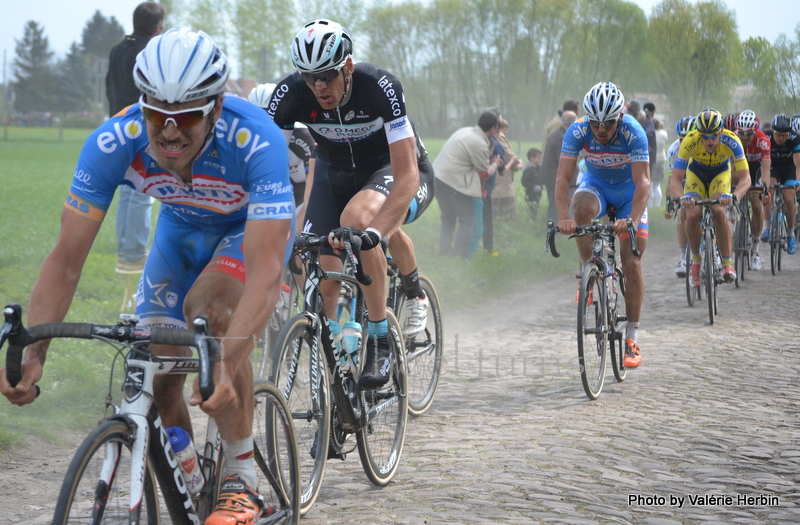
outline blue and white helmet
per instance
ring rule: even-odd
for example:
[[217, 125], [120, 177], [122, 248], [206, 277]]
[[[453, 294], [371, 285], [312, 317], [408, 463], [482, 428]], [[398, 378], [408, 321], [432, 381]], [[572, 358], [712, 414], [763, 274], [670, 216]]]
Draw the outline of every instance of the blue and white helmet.
[[625, 101], [623, 94], [614, 83], [608, 82], [600, 82], [593, 87], [585, 96], [583, 102], [583, 108], [587, 119], [599, 121], [606, 121], [618, 118], [624, 109]]
[[266, 83], [255, 86], [248, 96], [248, 100], [252, 103], [257, 105], [263, 108], [267, 108], [271, 96], [277, 85], [273, 83]]
[[292, 61], [300, 73], [315, 73], [335, 68], [340, 68], [351, 54], [353, 46], [351, 37], [340, 24], [326, 19], [320, 19], [307, 23], [297, 34], [292, 45]]
[[145, 48], [137, 56], [133, 72], [134, 82], [142, 92], [166, 103], [180, 103], [217, 95], [224, 92], [229, 73], [228, 62], [225, 55], [216, 45], [211, 37], [203, 31], [195, 32], [187, 28], [170, 30], [151, 39]]

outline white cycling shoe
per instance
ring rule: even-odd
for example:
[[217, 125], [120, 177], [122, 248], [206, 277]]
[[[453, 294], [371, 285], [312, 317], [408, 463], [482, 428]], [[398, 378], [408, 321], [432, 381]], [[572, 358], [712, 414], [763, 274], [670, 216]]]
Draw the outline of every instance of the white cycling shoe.
[[405, 304], [405, 321], [402, 330], [404, 338], [415, 336], [425, 329], [427, 322], [427, 318], [429, 303], [427, 296], [422, 298], [406, 299]]

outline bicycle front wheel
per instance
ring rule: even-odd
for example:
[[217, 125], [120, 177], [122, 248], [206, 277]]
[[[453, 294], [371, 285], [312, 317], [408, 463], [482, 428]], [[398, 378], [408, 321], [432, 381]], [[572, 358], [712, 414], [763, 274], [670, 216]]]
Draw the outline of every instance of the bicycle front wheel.
[[772, 275], [775, 275], [779, 269], [779, 261], [781, 246], [781, 237], [780, 228], [778, 224], [777, 214], [773, 212], [773, 216], [771, 224], [769, 240], [770, 248], [770, 257], [771, 271]]
[[[406, 357], [408, 368], [408, 396], [409, 412], [416, 417], [427, 411], [433, 401], [440, 377], [442, 360], [443, 331], [441, 313], [438, 295], [430, 279], [423, 275], [419, 275], [419, 283], [429, 302], [429, 307], [426, 327], [419, 334], [404, 339], [406, 348]], [[405, 308], [405, 296], [403, 294], [397, 311], [399, 324], [404, 326]]]
[[589, 263], [584, 269], [581, 280], [579, 296], [577, 321], [578, 351], [579, 365], [582, 383], [587, 396], [592, 400], [598, 397], [603, 387], [605, 374], [608, 339], [608, 329], [607, 308], [605, 304], [604, 280], [599, 268]]
[[692, 258], [691, 255], [691, 250], [687, 245], [685, 252], [685, 264], [686, 268], [685, 283], [687, 301], [690, 307], [693, 307], [697, 298], [696, 289], [692, 282], [691, 273]]
[[711, 231], [707, 229], [704, 235], [704, 266], [706, 295], [707, 295], [710, 324], [714, 325], [716, 309], [715, 307], [716, 293], [716, 278], [714, 264], [714, 258], [715, 246]]
[[386, 385], [376, 390], [360, 390], [362, 401], [362, 411], [366, 414], [356, 435], [360, 459], [365, 472], [372, 483], [379, 486], [384, 486], [390, 482], [398, 468], [404, 444], [408, 411], [408, 398], [407, 389], [408, 373], [403, 339], [399, 323], [393, 314], [387, 310], [387, 319], [390, 347], [395, 358], [392, 369], [392, 377]]
[[255, 405], [253, 425], [254, 447], [254, 454], [257, 466], [257, 477], [258, 491], [265, 504], [265, 510], [258, 522], [259, 525], [276, 524], [298, 524], [301, 513], [301, 480], [297, 441], [291, 414], [288, 406], [282, 395], [272, 383], [262, 380], [256, 380], [254, 389]]
[[[134, 517], [130, 515], [131, 471], [131, 446], [132, 432], [126, 422], [112, 419], [101, 424], [90, 433], [78, 449], [67, 471], [56, 505], [53, 523], [58, 525], [75, 524], [121, 524], [134, 523]], [[152, 466], [148, 460], [144, 475], [144, 487], [142, 500], [139, 510], [139, 522], [151, 525], [159, 525], [160, 518], [156, 484]]]
[[323, 356], [319, 349], [311, 323], [304, 315], [297, 315], [284, 324], [273, 352], [271, 373], [269, 379], [281, 393], [289, 408], [297, 436], [298, 447], [300, 452], [301, 492], [300, 513], [304, 514], [312, 507], [319, 493], [326, 466], [330, 425], [329, 381]]

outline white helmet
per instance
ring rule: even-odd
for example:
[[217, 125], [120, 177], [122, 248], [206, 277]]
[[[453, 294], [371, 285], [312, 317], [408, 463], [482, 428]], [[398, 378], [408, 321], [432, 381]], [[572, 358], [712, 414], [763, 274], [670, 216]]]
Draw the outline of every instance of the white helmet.
[[342, 66], [347, 58], [352, 52], [352, 40], [346, 30], [338, 23], [325, 19], [320, 19], [308, 23], [297, 34], [292, 45], [292, 61], [300, 73], [315, 73]]
[[265, 83], [257, 86], [252, 90], [248, 96], [248, 100], [252, 103], [257, 105], [263, 108], [267, 108], [271, 96], [277, 85], [273, 83]]
[[225, 54], [218, 48], [211, 37], [202, 31], [194, 32], [187, 28], [169, 30], [163, 34], [152, 38], [147, 45], [137, 56], [133, 72], [134, 82], [141, 91], [161, 101], [168, 103], [180, 103], [221, 94], [224, 90], [230, 72]]
[[737, 122], [737, 126], [739, 130], [746, 131], [753, 131], [757, 129], [759, 125], [758, 119], [755, 113], [751, 110], [744, 110], [739, 116]]
[[622, 112], [625, 102], [622, 92], [618, 89], [616, 85], [610, 82], [600, 82], [593, 87], [585, 96], [583, 102], [583, 106], [587, 119], [591, 120], [602, 121], [612, 120], [618, 117]]

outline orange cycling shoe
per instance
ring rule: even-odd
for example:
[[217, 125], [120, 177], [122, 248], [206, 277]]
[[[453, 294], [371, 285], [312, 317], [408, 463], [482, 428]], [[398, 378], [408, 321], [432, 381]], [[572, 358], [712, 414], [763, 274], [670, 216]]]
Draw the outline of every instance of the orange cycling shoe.
[[631, 339], [626, 339], [626, 348], [625, 355], [623, 361], [624, 367], [629, 368], [634, 368], [640, 366], [642, 361], [640, 348], [638, 344]]
[[226, 476], [223, 482], [214, 512], [210, 514], [206, 520], [204, 525], [254, 525], [261, 515], [264, 504], [257, 491], [237, 475]]
[[[590, 305], [589, 306], [593, 304], [593, 291], [594, 287], [590, 288], [589, 293], [587, 299], [587, 305]], [[580, 284], [579, 287], [576, 293], [575, 303], [579, 305], [580, 299]]]

